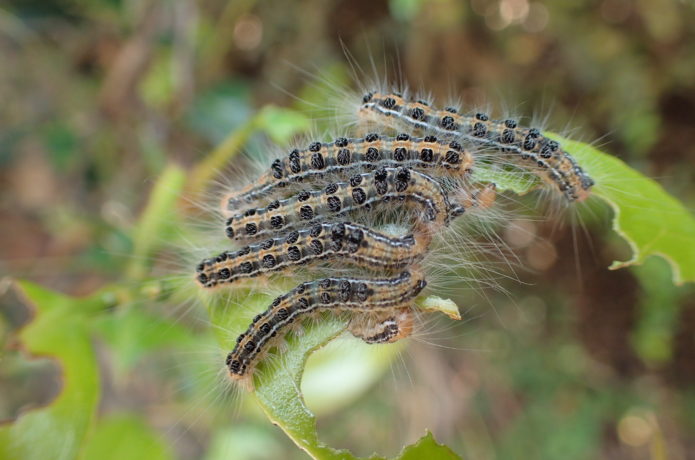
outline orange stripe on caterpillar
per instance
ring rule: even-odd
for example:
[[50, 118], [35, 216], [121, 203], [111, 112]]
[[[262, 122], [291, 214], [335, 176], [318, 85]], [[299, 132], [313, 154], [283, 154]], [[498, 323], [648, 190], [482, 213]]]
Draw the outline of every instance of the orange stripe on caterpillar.
[[378, 268], [384, 270], [401, 269], [422, 258], [430, 241], [428, 235], [424, 234], [417, 237], [410, 235], [398, 238], [388, 236], [364, 226], [348, 222], [324, 223], [315, 224], [265, 241], [247, 246], [237, 251], [226, 251], [214, 258], [203, 260], [197, 267], [197, 281], [203, 287], [210, 288], [244, 279], [267, 275], [303, 265], [331, 258], [340, 258], [349, 264], [367, 269]]
[[329, 278], [303, 283], [288, 293], [275, 299], [266, 311], [256, 316], [247, 330], [238, 337], [234, 348], [228, 355], [225, 362], [231, 378], [241, 382], [249, 389], [252, 385], [251, 377], [256, 367], [270, 349], [289, 331], [292, 324], [322, 311], [347, 312], [360, 314], [381, 311], [396, 311], [405, 307], [427, 286], [424, 278], [418, 273], [403, 272], [399, 277], [386, 279]]
[[348, 329], [352, 335], [360, 339], [369, 344], [375, 344], [392, 343], [411, 335], [414, 327], [414, 314], [412, 308], [408, 307], [380, 312], [356, 315], [351, 319]]
[[479, 146], [512, 153], [524, 164], [530, 165], [530, 169], [545, 180], [555, 185], [569, 201], [582, 201], [588, 197], [594, 182], [575, 161], [558, 143], [543, 136], [537, 128], [520, 128], [515, 120], [494, 121], [489, 119], [488, 115], [481, 113], [470, 116], [460, 115], [453, 107], [442, 110], [429, 107], [426, 103], [419, 101], [409, 101], [397, 94], [366, 93], [359, 111], [359, 116], [364, 119], [395, 128], [405, 127], [465, 141]]
[[247, 206], [261, 199], [281, 198], [286, 195], [287, 184], [305, 181], [315, 176], [327, 177], [336, 176], [346, 179], [357, 170], [368, 171], [383, 167], [408, 167], [418, 171], [424, 171], [436, 178], [440, 176], [465, 179], [470, 173], [473, 166], [473, 156], [462, 148], [458, 142], [438, 140], [433, 135], [422, 138], [413, 138], [404, 133], [394, 137], [382, 137], [375, 133], [370, 133], [363, 138], [355, 139], [339, 138], [331, 143], [314, 142], [307, 148], [302, 150], [296, 149], [283, 158], [275, 160], [268, 171], [246, 188], [227, 196], [223, 201], [223, 213], [229, 215], [243, 206]]
[[379, 203], [400, 200], [414, 201], [424, 207], [424, 223], [432, 228], [447, 224], [451, 216], [455, 217], [463, 213], [464, 208], [456, 204], [452, 206], [441, 185], [430, 176], [407, 168], [382, 168], [372, 172], [356, 174], [346, 182], [331, 183], [322, 190], [301, 191], [289, 198], [275, 201], [263, 208], [252, 208], [227, 220], [225, 232], [230, 239], [237, 240], [257, 239], [273, 232], [287, 231], [314, 221], [327, 221], [336, 219], [358, 209], [367, 209]]

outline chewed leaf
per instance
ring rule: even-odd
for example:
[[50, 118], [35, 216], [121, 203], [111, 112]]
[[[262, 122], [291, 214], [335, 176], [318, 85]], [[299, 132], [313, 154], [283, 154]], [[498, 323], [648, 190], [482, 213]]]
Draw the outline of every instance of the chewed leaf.
[[[640, 264], [651, 255], [661, 256], [669, 262], [673, 271], [673, 281], [677, 284], [695, 280], [695, 217], [684, 205], [666, 192], [660, 184], [631, 168], [619, 159], [581, 142], [568, 140], [552, 133], [543, 133], [562, 144], [563, 148], [572, 155], [596, 183], [592, 189], [592, 195], [606, 202], [614, 211], [613, 228], [631, 247], [633, 255], [628, 261], [615, 261], [610, 268], [615, 269], [635, 264]], [[474, 180], [496, 183], [498, 191], [508, 190], [523, 195], [540, 184], [521, 174], [512, 174], [502, 169], [483, 165], [474, 172]]]
[[395, 460], [416, 460], [420, 459], [437, 460], [446, 460], [459, 459], [461, 458], [446, 446], [437, 443], [430, 431], [414, 444], [407, 446]]
[[695, 281], [695, 216], [681, 203], [665, 191], [661, 185], [631, 168], [619, 159], [601, 152], [593, 147], [579, 142], [567, 140], [553, 135], [575, 158], [595, 181], [592, 193], [607, 203], [614, 211], [613, 228], [632, 248], [632, 258], [626, 261], [615, 261], [610, 268], [615, 269], [644, 262], [648, 256], [657, 255], [668, 261], [673, 271], [673, 281], [677, 284], [689, 281]]
[[0, 427], [0, 458], [43, 459], [72, 459], [76, 457], [95, 415], [100, 392], [98, 367], [88, 332], [87, 317], [104, 306], [100, 295], [82, 299], [74, 298], [57, 293], [28, 282], [18, 282], [17, 289], [34, 308], [34, 318], [20, 333], [20, 340], [25, 350], [34, 355], [48, 356], [57, 359], [62, 371], [62, 387], [59, 396], [47, 406], [24, 413], [14, 423]]
[[459, 309], [455, 302], [449, 299], [444, 299], [437, 296], [430, 296], [417, 301], [417, 305], [422, 309], [426, 311], [437, 311], [443, 313], [453, 320], [461, 320]]
[[322, 323], [308, 327], [300, 339], [289, 340], [288, 352], [283, 354], [280, 362], [268, 365], [256, 380], [256, 397], [268, 418], [282, 428], [289, 437], [301, 448], [314, 458], [329, 459], [350, 459], [354, 458], [348, 451], [336, 450], [325, 445], [318, 440], [315, 415], [306, 407], [300, 388], [300, 384], [306, 360], [311, 352], [327, 343], [341, 333], [346, 327], [345, 321], [336, 318], [326, 319]]

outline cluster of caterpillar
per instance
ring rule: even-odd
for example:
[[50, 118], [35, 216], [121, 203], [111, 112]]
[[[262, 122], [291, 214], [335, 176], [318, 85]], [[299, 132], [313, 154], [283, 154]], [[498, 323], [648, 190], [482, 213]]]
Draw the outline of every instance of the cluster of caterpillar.
[[[278, 349], [283, 337], [306, 318], [324, 312], [348, 316], [348, 332], [367, 343], [390, 343], [409, 336], [413, 329], [414, 300], [428, 284], [422, 262], [438, 234], [472, 208], [490, 208], [495, 200], [495, 184], [475, 184], [471, 176], [476, 164], [501, 155], [511, 156], [512, 163], [544, 180], [568, 201], [583, 201], [589, 196], [593, 181], [558, 143], [547, 138], [537, 129], [521, 128], [515, 120], [491, 121], [486, 114], [461, 115], [456, 108], [435, 109], [422, 100], [410, 100], [399, 93], [369, 92], [363, 95], [355, 115], [361, 127], [371, 130], [365, 136], [353, 138], [340, 137], [329, 143], [313, 142], [303, 149], [296, 149], [273, 161], [264, 173], [247, 187], [225, 194], [221, 208], [226, 220], [223, 231], [229, 240], [247, 245], [203, 260], [196, 268], [197, 284], [207, 289], [253, 281], [265, 277], [295, 272], [298, 267], [318, 266], [329, 260], [357, 272], [356, 276], [337, 276], [303, 282], [286, 294], [276, 298], [264, 312], [256, 316], [226, 358], [226, 366], [231, 379], [252, 390], [254, 371], [272, 349]], [[410, 227], [403, 235], [394, 235], [357, 221], [365, 214], [379, 214], [381, 223]]]

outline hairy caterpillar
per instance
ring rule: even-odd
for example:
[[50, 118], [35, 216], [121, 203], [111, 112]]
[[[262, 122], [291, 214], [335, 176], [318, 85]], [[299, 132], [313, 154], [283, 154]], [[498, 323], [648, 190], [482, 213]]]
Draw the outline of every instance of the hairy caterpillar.
[[412, 309], [408, 307], [391, 309], [374, 313], [368, 313], [355, 316], [351, 319], [348, 329], [352, 335], [360, 339], [369, 344], [392, 343], [411, 335], [414, 328], [414, 314]]
[[388, 270], [403, 268], [422, 257], [429, 241], [426, 235], [411, 235], [395, 238], [373, 230], [365, 226], [345, 221], [332, 223], [319, 223], [258, 243], [247, 246], [237, 251], [226, 251], [214, 258], [203, 260], [197, 267], [197, 281], [202, 287], [210, 288], [223, 283], [232, 283], [238, 280], [266, 275], [293, 267], [330, 258], [340, 258], [347, 263], [368, 269], [373, 268]]
[[421, 138], [411, 138], [407, 133], [400, 134], [395, 137], [383, 137], [376, 133], [371, 133], [360, 139], [337, 138], [333, 143], [312, 142], [307, 149], [295, 149], [284, 158], [276, 159], [268, 170], [249, 186], [224, 198], [223, 203], [223, 213], [230, 213], [263, 199], [282, 198], [286, 193], [285, 189], [289, 183], [301, 183], [316, 176], [327, 177], [335, 175], [346, 179], [357, 171], [367, 171], [382, 167], [406, 167], [422, 172], [426, 171], [433, 176], [440, 176], [463, 179], [469, 175], [473, 166], [473, 157], [455, 141], [442, 141], [433, 136]]
[[228, 354], [225, 362], [231, 379], [239, 381], [248, 388], [252, 387], [252, 380], [248, 378], [267, 352], [289, 331], [291, 325], [321, 311], [360, 313], [373, 313], [381, 311], [394, 312], [406, 308], [409, 304], [426, 286], [426, 282], [420, 273], [403, 272], [397, 278], [375, 279], [329, 278], [303, 283], [288, 293], [275, 299], [266, 311], [256, 316], [247, 330], [238, 337], [234, 349]]
[[538, 128], [521, 128], [515, 120], [493, 121], [487, 114], [478, 113], [473, 116], [461, 115], [455, 108], [449, 107], [442, 110], [430, 107], [425, 101], [410, 101], [396, 93], [367, 92], [363, 97], [357, 116], [363, 120], [398, 129], [409, 128], [413, 130], [468, 142], [481, 147], [494, 149], [500, 152], [513, 152], [521, 165], [526, 165], [543, 179], [555, 185], [569, 201], [584, 201], [590, 194], [590, 190], [594, 182], [575, 161], [558, 143], [543, 136]]
[[304, 190], [287, 199], [276, 200], [264, 208], [253, 208], [227, 219], [225, 232], [230, 239], [237, 240], [255, 239], [267, 235], [272, 232], [289, 231], [301, 224], [341, 217], [347, 213], [361, 208], [369, 209], [377, 203], [402, 200], [413, 201], [423, 206], [425, 221], [435, 226], [446, 225], [451, 217], [456, 217], [464, 212], [464, 208], [457, 204], [452, 205], [440, 184], [428, 175], [406, 168], [382, 168], [372, 172], [356, 174], [346, 182], [331, 183], [322, 190]]

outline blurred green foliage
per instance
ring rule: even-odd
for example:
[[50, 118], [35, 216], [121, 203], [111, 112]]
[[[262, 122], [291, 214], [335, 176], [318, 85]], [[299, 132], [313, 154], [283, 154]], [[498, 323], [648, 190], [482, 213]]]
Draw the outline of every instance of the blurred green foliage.
[[[213, 179], [242, 147], [254, 158], [272, 141], [284, 145], [316, 120], [323, 135], [332, 115], [316, 109], [325, 98], [317, 74], [342, 87], [354, 82], [340, 40], [369, 76], [372, 57], [380, 73], [427, 88], [442, 100], [453, 93], [467, 106], [483, 105], [487, 94], [499, 111], [548, 118], [548, 128], [580, 127], [563, 134], [595, 143], [657, 181], [690, 210], [695, 202], [695, 88], [695, 12], [690, 2], [668, 0], [555, 2], [525, 1], [311, 1], [288, 4], [267, 0], [181, 2], [110, 0], [11, 0], [0, 5], [0, 49], [5, 63], [0, 70], [0, 212], [5, 238], [0, 239], [2, 272], [39, 283], [22, 282], [14, 292], [2, 278], [0, 414], [20, 421], [0, 427], [0, 457], [19, 447], [22, 458], [299, 458], [303, 456], [280, 431], [270, 425], [251, 398], [229, 395], [218, 372], [229, 342], [267, 297], [204, 298], [186, 283], [193, 262], [181, 262], [181, 253], [207, 256], [225, 244], [183, 227], [184, 221], [213, 226], [177, 198], [183, 189], [188, 199], [209, 204]], [[466, 321], [434, 325], [402, 352], [377, 350], [366, 365], [350, 354], [354, 342], [336, 343], [312, 356], [302, 383], [310, 407], [318, 416], [319, 438], [326, 444], [361, 455], [397, 453], [427, 430], [466, 458], [687, 458], [695, 448], [695, 305], [692, 285], [674, 286], [670, 264], [647, 255], [653, 247], [644, 240], [643, 265], [613, 272], [604, 269], [611, 261], [631, 259], [624, 241], [611, 235], [609, 207], [591, 205], [580, 211], [587, 229], [535, 221], [528, 229], [534, 240], [513, 246], [522, 264], [536, 271], [516, 274], [525, 284], [499, 280], [510, 295], [478, 287], [453, 293]], [[623, 224], [649, 237], [650, 224], [672, 229], [673, 204], [659, 186], [609, 173], [624, 198], [645, 201], [631, 206], [637, 224]], [[361, 385], [332, 385], [337, 359]], [[689, 244], [667, 239], [683, 261]], [[539, 254], [555, 254], [550, 263], [535, 264]], [[659, 219], [645, 212], [663, 205]], [[27, 353], [56, 359], [30, 361]], [[218, 306], [207, 316], [200, 305]], [[37, 308], [30, 323], [26, 305]], [[311, 399], [327, 386], [336, 390]], [[241, 302], [243, 315], [231, 315]], [[433, 439], [419, 441], [429, 450]]]

